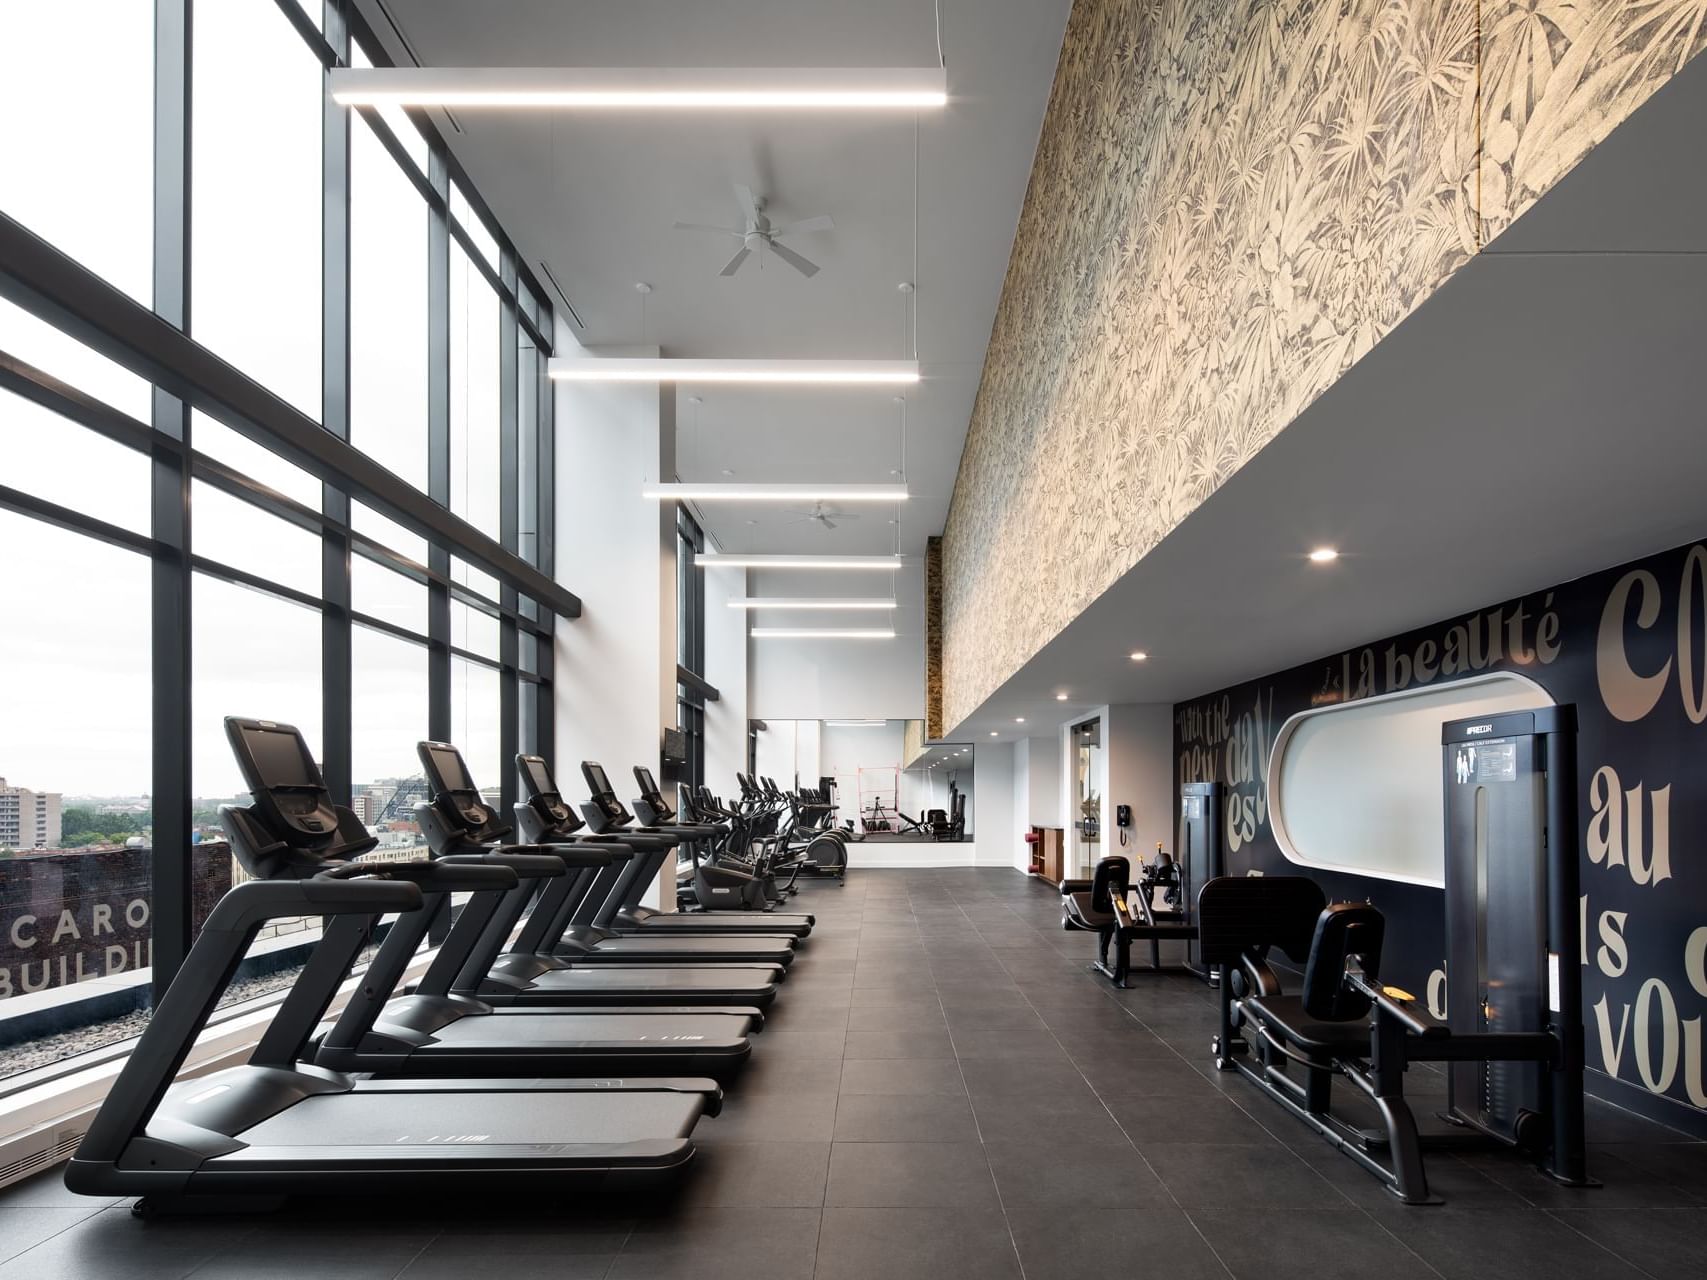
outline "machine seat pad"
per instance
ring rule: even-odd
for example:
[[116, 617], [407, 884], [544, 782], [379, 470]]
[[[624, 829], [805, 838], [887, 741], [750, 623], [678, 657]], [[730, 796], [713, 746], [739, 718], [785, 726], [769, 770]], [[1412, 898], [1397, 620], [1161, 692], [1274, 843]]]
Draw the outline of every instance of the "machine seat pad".
[[1367, 1056], [1370, 1051], [1370, 1028], [1366, 1018], [1343, 1021], [1323, 1021], [1312, 1019], [1305, 1011], [1300, 996], [1279, 995], [1270, 997], [1247, 997], [1242, 1006], [1287, 1043], [1309, 1054]]
[[1063, 903], [1069, 915], [1084, 929], [1097, 930], [1114, 925], [1115, 919], [1113, 912], [1095, 910], [1092, 905], [1093, 893], [1088, 889], [1083, 891], [1063, 894]]

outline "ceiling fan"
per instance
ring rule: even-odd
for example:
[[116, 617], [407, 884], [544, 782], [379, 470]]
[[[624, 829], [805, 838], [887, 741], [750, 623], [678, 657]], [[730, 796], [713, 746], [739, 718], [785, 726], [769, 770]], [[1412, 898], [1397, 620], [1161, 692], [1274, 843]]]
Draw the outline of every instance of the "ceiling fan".
[[733, 276], [753, 252], [766, 248], [809, 279], [820, 270], [819, 266], [779, 241], [781, 237], [834, 229], [834, 218], [824, 215], [781, 226], [774, 226], [765, 213], [765, 200], [743, 184], [735, 183], [733, 188], [745, 222], [744, 228], [737, 229], [677, 221], [673, 225], [676, 230], [704, 232], [733, 237], [742, 243], [719, 274], [725, 277]]
[[815, 502], [809, 510], [796, 509], [788, 513], [795, 518], [784, 522], [789, 524], [815, 522], [828, 530], [835, 530], [838, 521], [855, 520], [861, 518], [860, 513], [846, 512], [835, 509], [821, 501]]

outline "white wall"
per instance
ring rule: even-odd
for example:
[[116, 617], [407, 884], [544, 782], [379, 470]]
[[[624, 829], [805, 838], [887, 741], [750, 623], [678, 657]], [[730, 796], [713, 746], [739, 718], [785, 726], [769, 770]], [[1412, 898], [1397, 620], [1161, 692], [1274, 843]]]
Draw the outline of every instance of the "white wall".
[[[1152, 857], [1158, 841], [1170, 852], [1174, 852], [1175, 838], [1172, 743], [1173, 718], [1170, 704], [1125, 704], [1107, 707], [1103, 735], [1107, 775], [1103, 811], [1106, 852], [1124, 852], [1128, 856]], [[1131, 804], [1134, 818], [1127, 845], [1122, 849], [1114, 822], [1116, 804]]]
[[[802, 785], [814, 786], [821, 775], [821, 727], [816, 720], [766, 719], [767, 727], [758, 733], [756, 751], [756, 772], [761, 776], [771, 776], [785, 789], [793, 788], [797, 777]], [[844, 810], [851, 814], [855, 797], [845, 794], [838, 796]]]
[[[582, 599], [583, 616], [558, 627], [555, 644], [556, 700], [556, 759], [552, 762], [561, 788], [576, 807], [587, 795], [578, 767], [583, 759], [599, 760], [621, 791], [635, 764], [660, 765], [662, 727], [674, 724], [675, 613], [673, 508], [641, 497], [642, 488], [672, 467], [671, 399], [654, 386], [556, 383], [557, 539], [561, 580]], [[559, 350], [574, 353], [574, 337], [559, 325]], [[665, 514], [671, 523], [671, 537], [661, 537]], [[654, 348], [609, 354], [658, 354]], [[596, 548], [598, 554], [575, 554], [577, 549]]]
[[1029, 867], [1029, 852], [1023, 839], [1032, 826], [1064, 828], [1062, 792], [1062, 759], [1060, 746], [1054, 738], [1033, 737], [1014, 742], [1013, 789], [1013, 865], [1023, 870]]
[[736, 791], [735, 774], [747, 770], [748, 645], [745, 612], [727, 607], [728, 600], [746, 595], [745, 573], [736, 570], [700, 571], [705, 577], [705, 678], [720, 690], [720, 700], [705, 704], [705, 781], [715, 794], [727, 797]]
[[1014, 864], [1015, 750], [1012, 742], [977, 747], [976, 766], [978, 784], [974, 789], [970, 776], [961, 782], [961, 789], [968, 793], [967, 805], [968, 825], [975, 826], [975, 861], [980, 866], [1010, 866]]
[[[923, 565], [909, 564], [896, 574], [837, 571], [816, 573], [751, 571], [753, 596], [888, 596], [892, 579], [899, 606], [894, 612], [895, 640], [762, 639], [750, 642], [750, 714], [762, 719], [919, 719], [924, 715]], [[786, 615], [799, 626], [879, 628], [885, 615], [821, 615], [834, 621], [800, 621], [809, 614]], [[782, 614], [759, 614], [763, 625], [778, 625]]]

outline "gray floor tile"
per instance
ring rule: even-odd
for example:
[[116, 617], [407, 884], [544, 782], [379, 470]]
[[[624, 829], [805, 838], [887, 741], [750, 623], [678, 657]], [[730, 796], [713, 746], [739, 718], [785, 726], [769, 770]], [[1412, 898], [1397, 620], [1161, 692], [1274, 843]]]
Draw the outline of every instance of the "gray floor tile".
[[944, 1031], [947, 1025], [941, 1008], [933, 1005], [923, 1005], [914, 1007], [887, 1007], [877, 1008], [863, 1007], [851, 1009], [847, 1027], [848, 1032], [879, 1032], [892, 1033], [908, 1031]]
[[932, 1058], [904, 1059], [887, 1058], [868, 1060], [849, 1059], [844, 1061], [841, 1084], [841, 1094], [892, 1094], [964, 1096], [966, 1092], [959, 1063], [953, 1059]]
[[1068, 1148], [1080, 1146], [1131, 1146], [1128, 1136], [1097, 1097], [1077, 1091], [1061, 1095], [982, 1095], [973, 1103], [981, 1136], [985, 1143], [1060, 1144]]
[[836, 1141], [925, 1142], [977, 1142], [980, 1135], [970, 1104], [965, 1097], [934, 1095], [849, 1094], [842, 1097], [837, 1106], [834, 1135]]
[[1095, 1094], [1076, 1067], [1064, 1055], [1059, 1059], [1026, 1060], [1022, 1059], [960, 1057], [960, 1064], [968, 1093], [975, 1099], [985, 1096], [1024, 1095], [1077, 1096], [1087, 1100], [1094, 1100]]
[[840, 1056], [817, 1058], [782, 1056], [767, 1056], [756, 1053], [742, 1069], [730, 1090], [731, 1095], [743, 1097], [768, 1093], [809, 1094], [833, 1094], [838, 1093], [843, 1060]]
[[1268, 1130], [1281, 1126], [1291, 1126], [1304, 1133], [1303, 1126], [1265, 1098], [1254, 1098], [1251, 1112], [1220, 1094], [1209, 1094], [1183, 1104], [1177, 1096], [1122, 1092], [1103, 1096], [1108, 1109], [1133, 1141], [1141, 1145], [1160, 1142], [1175, 1143], [1261, 1144], [1275, 1140]]
[[1248, 1208], [1224, 1210], [1192, 1210], [1189, 1217], [1238, 1280], [1423, 1280], [1431, 1280], [1436, 1274], [1432, 1267], [1367, 1214], [1356, 1208], [1267, 1210]]
[[695, 1134], [713, 1141], [779, 1142], [827, 1142], [832, 1138], [837, 1098], [826, 1094], [769, 1093], [749, 1096], [731, 1096], [726, 1098], [720, 1115], [701, 1122]]
[[820, 1226], [819, 1209], [789, 1208], [767, 1210], [758, 1221], [752, 1215], [713, 1209], [661, 1223], [640, 1223], [607, 1273], [610, 1280], [810, 1280], [813, 1274]]
[[985, 1140], [988, 1157], [1005, 1207], [1102, 1208], [1140, 1208], [1166, 1201], [1160, 1182], [1140, 1153], [1130, 1145], [1077, 1145], [1070, 1140], [1054, 1143], [1002, 1143]]
[[1146, 1143], [1138, 1146], [1179, 1205], [1186, 1210], [1229, 1208], [1342, 1208], [1351, 1204], [1331, 1182], [1279, 1144], [1248, 1146], [1202, 1144]]
[[1659, 1209], [1608, 1209], [1552, 1210], [1555, 1217], [1601, 1247], [1657, 1277], [1680, 1277], [1700, 1272], [1702, 1266], [1702, 1241], [1707, 1238], [1707, 1208]]
[[930, 1030], [900, 1030], [848, 1031], [845, 1047], [845, 1057], [852, 1059], [909, 1058], [951, 1058], [955, 1056], [951, 1039], [946, 1029]]
[[839, 1029], [832, 1031], [764, 1031], [753, 1042], [753, 1057], [787, 1058], [824, 1058], [841, 1056], [844, 1050], [845, 1032]]
[[1183, 1212], [1164, 1202], [1149, 1204], [1141, 1214], [1113, 1212], [1103, 1208], [1026, 1207], [1008, 1202], [1007, 1216], [1026, 1280], [1090, 1280], [1094, 1277], [1152, 1276], [1175, 1280], [1225, 1280], [1229, 1274]]
[[824, 1212], [816, 1280], [941, 1280], [945, 1276], [976, 1277], [980, 1280], [1017, 1279], [1021, 1274], [1007, 1224], [1000, 1210], [829, 1207]]
[[693, 1164], [677, 1194], [677, 1203], [686, 1207], [750, 1207], [754, 1208], [815, 1207], [822, 1206], [830, 1151], [829, 1142], [771, 1142], [751, 1143], [707, 1141], [700, 1143]]
[[1399, 1206], [1374, 1212], [1379, 1222], [1416, 1252], [1446, 1280], [1483, 1280], [1494, 1269], [1502, 1280], [1632, 1280], [1641, 1273], [1556, 1217], [1542, 1210], [1481, 1210], [1470, 1208], [1409, 1208]]
[[8, 1202], [0, 1205], [0, 1263], [11, 1259], [60, 1234], [70, 1230], [102, 1210], [99, 1206], [84, 1207], [27, 1205], [13, 1206]]
[[853, 1142], [834, 1144], [825, 1204], [831, 1206], [997, 1209], [1000, 1204], [984, 1147], [978, 1143], [891, 1143]]

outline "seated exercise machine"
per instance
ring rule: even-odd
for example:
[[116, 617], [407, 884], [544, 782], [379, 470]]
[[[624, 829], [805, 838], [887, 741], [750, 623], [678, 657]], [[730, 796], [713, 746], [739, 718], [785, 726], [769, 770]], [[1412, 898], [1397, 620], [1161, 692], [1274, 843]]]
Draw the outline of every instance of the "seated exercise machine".
[[[216, 904], [66, 1169], [67, 1188], [80, 1194], [142, 1197], [132, 1213], [253, 1206], [293, 1193], [380, 1196], [477, 1185], [482, 1191], [567, 1186], [611, 1188], [680, 1170], [693, 1156], [692, 1132], [701, 1117], [719, 1110], [721, 1090], [708, 1078], [371, 1079], [302, 1062], [309, 1042], [381, 915], [422, 911], [422, 884], [442, 888], [447, 868], [437, 861], [361, 863], [352, 860], [377, 845], [351, 810], [330, 804], [322, 777], [294, 729], [266, 721], [230, 720], [227, 734], [272, 780], [247, 811], [225, 806], [237, 856], [256, 878], [236, 885]], [[324, 917], [324, 932], [246, 1064], [173, 1082], [251, 944], [268, 921], [305, 916]], [[472, 868], [502, 878], [514, 874], [496, 866]], [[259, 830], [277, 839], [249, 840]]]
[[[1590, 1186], [1585, 1161], [1574, 708], [1566, 705], [1445, 724], [1447, 1017], [1438, 1021], [1405, 993], [1380, 983], [1384, 921], [1378, 909], [1363, 903], [1331, 904], [1313, 880], [1291, 876], [1212, 879], [1198, 901], [1202, 958], [1220, 971], [1220, 1031], [1212, 1044], [1217, 1068], [1237, 1070], [1409, 1204], [1432, 1204], [1422, 1155], [1426, 1148], [1490, 1141], [1523, 1151], [1547, 1174], [1564, 1185]], [[1421, 1135], [1404, 1091], [1406, 1069], [1420, 1062], [1448, 1063], [1448, 1119], [1458, 1132]], [[1336, 1075], [1352, 1083], [1375, 1106], [1380, 1129], [1359, 1130], [1331, 1112], [1330, 1088]], [[1270, 957], [1276, 950], [1304, 967], [1298, 995], [1285, 995]]]
[[[1133, 941], [1149, 941], [1151, 956], [1150, 972], [1170, 972], [1161, 964], [1160, 945], [1163, 941], [1190, 942], [1198, 937], [1197, 927], [1189, 922], [1182, 898], [1180, 867], [1171, 857], [1158, 848], [1156, 860], [1141, 865], [1136, 894], [1131, 883], [1129, 859], [1118, 854], [1100, 859], [1091, 882], [1068, 880], [1061, 884], [1064, 929], [1095, 932], [1098, 936], [1098, 955], [1091, 968], [1107, 976], [1116, 987], [1126, 988], [1132, 968], [1130, 954]], [[1172, 966], [1170, 971], [1198, 973], [1191, 965]], [[1111, 965], [1109, 957], [1111, 946], [1115, 954]]]

